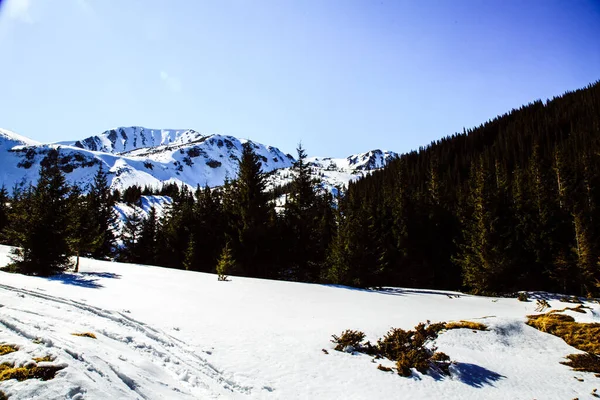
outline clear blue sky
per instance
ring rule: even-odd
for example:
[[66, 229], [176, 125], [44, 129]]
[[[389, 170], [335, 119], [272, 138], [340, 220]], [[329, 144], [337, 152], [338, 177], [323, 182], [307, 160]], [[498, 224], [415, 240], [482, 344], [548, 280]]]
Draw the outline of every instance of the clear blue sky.
[[224, 133], [273, 145], [291, 154], [300, 140], [310, 155], [343, 156], [376, 148], [404, 152], [485, 121], [529, 101], [551, 97], [600, 79], [600, 2], [596, 0], [503, 0], [441, 1], [264, 0], [3, 0], [0, 9], [0, 126], [43, 142], [83, 138], [116, 126], [139, 125], [152, 128], [192, 128], [205, 133]]

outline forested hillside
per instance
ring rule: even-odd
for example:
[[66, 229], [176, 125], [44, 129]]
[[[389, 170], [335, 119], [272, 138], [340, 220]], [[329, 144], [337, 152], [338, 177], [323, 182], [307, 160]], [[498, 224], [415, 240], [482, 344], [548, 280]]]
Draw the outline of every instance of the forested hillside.
[[385, 285], [458, 289], [462, 286], [475, 292], [495, 293], [526, 289], [569, 292], [586, 295], [598, 292], [600, 281], [600, 213], [600, 82], [545, 102], [536, 101], [474, 128], [437, 141], [426, 147], [402, 156], [382, 170], [351, 184], [339, 208], [337, 233], [331, 249], [329, 279], [336, 282], [362, 286]]

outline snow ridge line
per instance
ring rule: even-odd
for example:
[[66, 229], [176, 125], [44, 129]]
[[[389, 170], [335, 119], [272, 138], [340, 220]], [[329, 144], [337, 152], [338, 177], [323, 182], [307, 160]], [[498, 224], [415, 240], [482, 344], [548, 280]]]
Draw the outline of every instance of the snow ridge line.
[[[205, 359], [187, 347], [184, 342], [160, 330], [156, 329], [119, 312], [107, 310], [73, 300], [48, 295], [33, 291], [0, 284], [0, 290], [16, 293], [20, 297], [28, 296], [48, 302], [61, 304], [103, 318], [127, 328], [141, 333], [155, 344], [144, 344], [134, 343], [131, 336], [124, 337], [106, 329], [96, 329], [100, 333], [110, 339], [123, 343], [134, 349], [138, 353], [150, 357], [155, 364], [164, 365], [172, 374], [185, 376], [182, 380], [192, 387], [199, 387], [214, 393], [219, 393], [223, 388], [228, 392], [249, 395], [252, 391], [252, 387], [241, 385], [232, 380], [225, 377], [223, 372], [218, 369]], [[18, 335], [30, 340], [39, 339], [38, 335], [28, 331], [27, 324], [13, 317], [6, 316], [0, 317], [0, 324]], [[41, 338], [41, 342], [48, 347], [57, 347], [65, 352], [75, 359], [88, 365], [88, 370], [100, 371], [79, 354], [61, 346], [56, 346], [50, 338]], [[125, 379], [109, 364], [110, 368], [123, 383], [131, 389], [134, 385], [125, 375]], [[208, 383], [195, 374], [199, 373], [211, 379]], [[14, 308], [15, 311], [36, 314], [30, 311]], [[219, 388], [215, 387], [214, 383], [218, 384]], [[143, 396], [140, 392], [136, 391], [139, 395]], [[178, 354], [173, 354], [175, 349]]]

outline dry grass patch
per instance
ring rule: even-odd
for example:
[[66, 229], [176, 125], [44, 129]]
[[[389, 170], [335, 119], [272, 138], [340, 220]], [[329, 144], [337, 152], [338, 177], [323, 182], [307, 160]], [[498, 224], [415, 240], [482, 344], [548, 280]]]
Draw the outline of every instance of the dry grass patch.
[[600, 342], [598, 339], [600, 336], [600, 323], [576, 323], [573, 317], [567, 315], [554, 313], [528, 316], [529, 319], [527, 324], [543, 332], [552, 334], [561, 338], [568, 344], [580, 350], [593, 354], [600, 355]]
[[50, 362], [54, 361], [54, 359], [53, 357], [48, 355], [48, 356], [41, 357], [37, 357], [33, 358], [34, 361], [38, 363], [41, 362]]
[[93, 333], [89, 332], [86, 332], [82, 333], [72, 333], [73, 336], [83, 337], [94, 338], [92, 339], [97, 339], [96, 335]]
[[450, 322], [445, 324], [445, 329], [449, 330], [456, 329], [469, 329], [473, 330], [486, 331], [488, 327], [485, 324], [477, 322], [467, 321], [462, 320], [460, 321]]
[[589, 309], [590, 308], [583, 305], [580, 305], [576, 307], [568, 307], [558, 310], [552, 310], [548, 312], [548, 314], [564, 312], [565, 311], [572, 311], [580, 313], [586, 313], [585, 309]]
[[[552, 334], [563, 339], [568, 344], [580, 350], [587, 352], [589, 354], [573, 354], [566, 357], [570, 360], [562, 363], [569, 366], [579, 371], [600, 373], [600, 338], [600, 323], [576, 323], [573, 317], [555, 312], [550, 312], [545, 314], [528, 316], [527, 324], [543, 332]], [[575, 308], [566, 308], [572, 310], [580, 310], [577, 312], [585, 312], [582, 305]]]
[[0, 344], [0, 356], [14, 352], [18, 351], [18, 347], [17, 347], [13, 345], [5, 344]]
[[0, 365], [0, 381], [4, 381], [14, 379], [21, 381], [32, 379], [40, 379], [46, 381], [54, 378], [56, 373], [65, 367], [61, 366], [32, 366], [14, 367], [14, 365], [5, 363]]
[[567, 356], [568, 361], [560, 363], [571, 367], [576, 371], [600, 373], [600, 357], [593, 354], [585, 353], [587, 354], [572, 354]]

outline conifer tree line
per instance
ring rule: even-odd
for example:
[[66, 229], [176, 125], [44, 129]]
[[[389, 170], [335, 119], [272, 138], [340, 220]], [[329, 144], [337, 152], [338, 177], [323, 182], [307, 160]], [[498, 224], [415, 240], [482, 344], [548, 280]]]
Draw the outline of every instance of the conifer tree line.
[[[518, 290], [542, 290], [594, 296], [600, 292], [600, 192], [600, 82], [545, 102], [537, 101], [458, 134], [441, 139], [392, 161], [386, 167], [352, 183], [334, 197], [322, 187], [307, 163], [305, 150], [300, 145], [290, 184], [268, 191], [260, 160], [249, 142], [244, 145], [237, 178], [226, 182], [222, 187], [189, 189], [170, 183], [159, 190], [134, 186], [121, 192], [109, 190], [106, 173], [101, 168], [87, 193], [66, 186], [51, 152], [42, 164], [39, 183], [26, 189], [0, 190], [0, 241], [22, 247], [15, 251], [16, 264], [25, 269], [42, 263], [26, 251], [36, 246], [41, 237], [51, 234], [66, 239], [53, 244], [56, 261], [38, 274], [50, 274], [66, 262], [64, 258], [78, 255], [207, 272], [216, 272], [225, 279], [229, 275], [349, 285], [361, 287], [396, 286], [464, 290], [487, 294], [512, 292]], [[171, 196], [173, 203], [161, 217], [153, 208], [146, 217], [135, 211], [126, 219], [119, 246], [115, 245], [113, 204], [117, 200], [136, 204], [145, 193]], [[39, 226], [51, 226], [48, 232], [31, 234]], [[48, 198], [61, 198], [54, 204]]]
[[600, 81], [580, 90], [570, 92], [546, 102], [536, 101], [474, 128], [437, 141], [426, 147], [399, 157], [383, 169], [350, 185], [338, 211], [337, 232], [329, 252], [331, 281], [360, 286], [386, 285], [470, 290], [477, 293], [502, 293], [520, 290], [543, 290], [597, 296], [600, 285]]
[[[306, 153], [302, 147], [298, 147], [298, 160], [293, 168], [294, 177], [286, 192], [286, 199], [281, 206], [276, 206], [276, 191], [266, 191], [266, 174], [261, 171], [261, 159], [255, 154], [251, 142], [243, 144], [243, 149], [239, 162], [238, 178], [226, 181], [220, 188], [198, 187], [193, 191], [186, 187], [171, 186], [158, 191], [164, 194], [166, 189], [173, 200], [172, 205], [160, 219], [153, 208], [145, 219], [134, 213], [126, 221], [123, 236], [124, 245], [117, 258], [124, 261], [204, 272], [217, 272], [222, 277], [232, 275], [313, 282], [320, 282], [323, 274], [327, 267], [326, 253], [332, 238], [334, 221], [332, 196], [315, 181], [306, 160]], [[138, 188], [134, 192], [152, 194], [152, 189]]]
[[83, 194], [81, 188], [68, 185], [61, 167], [59, 151], [52, 148], [41, 162], [39, 178], [36, 184], [25, 187], [15, 186], [10, 197], [5, 187], [0, 188], [0, 243], [16, 246], [11, 255], [13, 262], [7, 269], [17, 272], [34, 275], [47, 276], [62, 272], [71, 266], [78, 270], [80, 256], [109, 259], [114, 256], [115, 244], [114, 225], [116, 221], [113, 206], [115, 200], [108, 184], [107, 174], [100, 165], [87, 194]]

